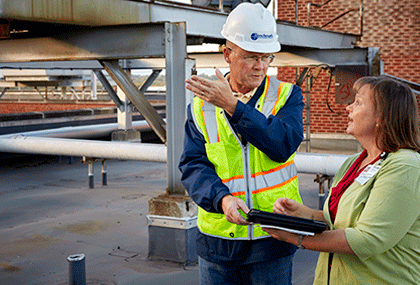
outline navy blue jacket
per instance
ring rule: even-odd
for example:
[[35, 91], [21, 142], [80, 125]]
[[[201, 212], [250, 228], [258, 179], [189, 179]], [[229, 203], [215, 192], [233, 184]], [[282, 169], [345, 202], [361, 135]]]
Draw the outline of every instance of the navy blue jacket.
[[[271, 115], [267, 117], [253, 107], [263, 92], [266, 78], [259, 87], [252, 99], [246, 104], [239, 102], [232, 117], [227, 115], [229, 122], [235, 131], [241, 135], [244, 143], [249, 142], [263, 152], [273, 160], [279, 162], [284, 162], [296, 151], [303, 139], [302, 111], [304, 106], [301, 89], [294, 84], [291, 95], [284, 105], [275, 116]], [[179, 168], [182, 173], [182, 182], [190, 196], [200, 207], [209, 212], [223, 213], [219, 201], [230, 192], [224, 184], [216, 173], [213, 165], [207, 158], [205, 148], [205, 139], [195, 125], [193, 119], [190, 104], [187, 111], [187, 119], [185, 127], [184, 151], [180, 159]], [[233, 241], [212, 237], [199, 233], [197, 244], [198, 255], [207, 260], [220, 263], [236, 261], [245, 264], [268, 260], [292, 254], [296, 251], [296, 247], [288, 243], [281, 242], [272, 238], [267, 238], [250, 241]]]

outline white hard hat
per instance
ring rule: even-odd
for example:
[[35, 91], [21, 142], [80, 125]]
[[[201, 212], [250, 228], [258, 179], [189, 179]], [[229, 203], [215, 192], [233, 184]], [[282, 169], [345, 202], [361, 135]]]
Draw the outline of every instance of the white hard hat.
[[269, 10], [259, 3], [255, 4], [249, 3], [241, 3], [230, 13], [222, 29], [221, 33], [224, 38], [245, 50], [250, 52], [267, 53], [272, 53], [280, 51], [280, 43], [278, 42], [278, 38], [276, 26], [276, 22]]

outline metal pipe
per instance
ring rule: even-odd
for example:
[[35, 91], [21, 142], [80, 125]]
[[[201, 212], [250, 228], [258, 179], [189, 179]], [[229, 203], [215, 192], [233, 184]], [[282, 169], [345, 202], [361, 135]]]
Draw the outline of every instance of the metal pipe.
[[330, 176], [334, 176], [336, 172], [343, 163], [350, 155], [334, 154], [308, 153], [296, 153], [295, 158], [295, 162], [297, 169], [299, 173], [320, 174], [324, 174]]
[[102, 185], [105, 186], [107, 185], [107, 170], [105, 162], [105, 159], [103, 159], [102, 162]]
[[88, 170], [89, 184], [89, 188], [92, 189], [94, 188], [94, 163], [93, 165], [94, 161], [93, 160], [89, 160], [88, 163]]
[[[66, 138], [82, 138], [86, 139], [90, 138], [103, 137], [109, 135], [114, 131], [118, 131], [118, 123], [112, 123], [110, 124], [101, 124], [84, 126], [70, 127], [65, 127], [53, 129], [35, 131], [0, 135], [0, 138], [5, 138], [14, 137], [18, 135], [29, 136], [45, 137]], [[142, 130], [144, 131], [151, 130], [151, 128], [145, 120], [139, 121], [133, 121], [133, 128], [137, 130]]]
[[[83, 156], [95, 158], [100, 158], [126, 160], [133, 160], [159, 162], [167, 162], [167, 149], [165, 145], [159, 144], [134, 143], [122, 142], [110, 142], [87, 140], [75, 140], [51, 138], [16, 136], [14, 137], [0, 138], [0, 152], [9, 152], [72, 156]], [[298, 172], [305, 173], [323, 174], [333, 176], [338, 169], [349, 155], [332, 154], [296, 153], [295, 160]]]
[[85, 285], [86, 283], [85, 255], [83, 254], [77, 254], [73, 255], [70, 255], [67, 259], [69, 262], [69, 284], [72, 285]]
[[101, 158], [123, 160], [137, 160], [142, 161], [167, 162], [167, 150], [165, 145], [157, 144], [136, 143], [124, 142], [116, 142], [85, 140], [65, 139], [57, 138], [36, 137], [22, 136], [16, 136], [14, 137], [0, 138], [0, 152], [25, 153], [51, 155], [76, 156], [80, 157], [84, 156], [92, 158]]

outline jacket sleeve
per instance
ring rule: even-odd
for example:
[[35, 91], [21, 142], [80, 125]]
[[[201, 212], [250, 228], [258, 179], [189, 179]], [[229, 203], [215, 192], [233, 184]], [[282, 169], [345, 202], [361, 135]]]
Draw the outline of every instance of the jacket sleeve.
[[229, 120], [241, 136], [267, 155], [271, 159], [278, 162], [284, 162], [297, 150], [303, 139], [303, 126], [302, 119], [304, 106], [301, 88], [293, 84], [293, 89], [291, 95], [283, 107], [278, 112], [275, 116], [271, 115], [268, 118], [263, 114], [251, 106], [239, 102], [236, 111]]
[[205, 140], [203, 136], [196, 127], [193, 120], [191, 112], [191, 105], [189, 105], [187, 111], [187, 120], [185, 124], [185, 129], [184, 150], [180, 159], [179, 168], [182, 174], [181, 180], [191, 198], [195, 201], [195, 203], [208, 212], [222, 213], [222, 209], [219, 207], [219, 203], [222, 198], [230, 193], [228, 188], [223, 183], [220, 178], [216, 173], [214, 166], [208, 159], [206, 155], [205, 144]]

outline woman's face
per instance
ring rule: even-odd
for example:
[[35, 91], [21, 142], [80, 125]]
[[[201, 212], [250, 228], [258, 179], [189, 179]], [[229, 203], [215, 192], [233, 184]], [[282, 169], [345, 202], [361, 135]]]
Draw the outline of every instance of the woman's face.
[[373, 96], [372, 91], [369, 85], [364, 85], [358, 92], [355, 97], [355, 101], [350, 105], [345, 108], [349, 113], [349, 119], [348, 126], [346, 132], [352, 135], [357, 139], [364, 137], [365, 138], [370, 138], [374, 139], [376, 137], [377, 125], [379, 117], [375, 109]]

